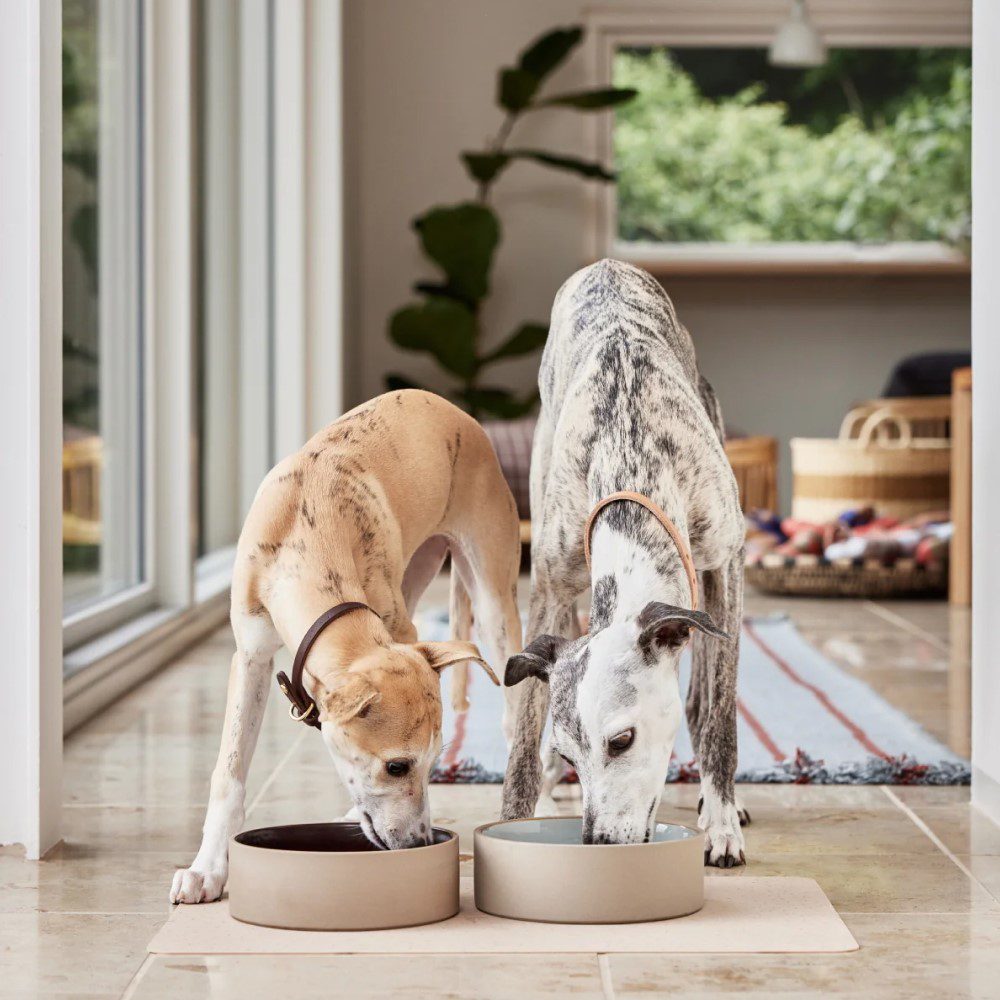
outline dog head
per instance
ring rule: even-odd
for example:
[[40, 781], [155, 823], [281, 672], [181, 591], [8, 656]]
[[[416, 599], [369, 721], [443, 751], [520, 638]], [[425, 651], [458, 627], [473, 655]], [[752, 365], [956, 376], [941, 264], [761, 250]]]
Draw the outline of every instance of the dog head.
[[317, 698], [324, 737], [369, 841], [386, 850], [430, 844], [432, 835], [428, 801], [428, 785], [431, 771], [440, 752], [442, 715], [440, 673], [448, 666], [473, 659], [480, 664], [496, 685], [500, 683], [473, 643], [458, 641], [381, 645], [352, 663], [348, 669], [324, 681]]
[[531, 675], [549, 684], [552, 725], [552, 746], [578, 774], [583, 797], [583, 838], [585, 843], [633, 843], [646, 841], [651, 834], [683, 708], [678, 682], [677, 662], [693, 628], [715, 637], [726, 637], [707, 614], [651, 601], [635, 619], [613, 622], [594, 634], [571, 641], [547, 635], [537, 638], [521, 653], [508, 659], [504, 685], [511, 686]]

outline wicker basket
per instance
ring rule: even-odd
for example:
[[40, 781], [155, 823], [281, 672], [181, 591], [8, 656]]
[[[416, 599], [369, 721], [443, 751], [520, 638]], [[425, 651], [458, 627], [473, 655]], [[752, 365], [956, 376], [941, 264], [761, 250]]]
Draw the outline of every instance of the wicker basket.
[[[952, 396], [933, 396], [929, 397], [904, 397], [875, 399], [857, 404], [845, 417], [839, 437], [857, 438], [865, 420], [875, 412], [880, 411], [908, 420], [913, 438], [945, 439], [951, 437]], [[893, 425], [887, 421], [881, 425], [877, 434], [880, 440], [893, 430]]]
[[777, 563], [774, 557], [766, 557], [763, 562], [746, 566], [746, 581], [763, 591], [776, 594], [821, 597], [872, 598], [938, 596], [946, 592], [948, 579], [947, 566], [922, 567], [907, 559], [898, 561], [890, 567], [879, 563], [841, 560], [832, 563], [815, 557], [789, 558]]
[[764, 436], [743, 437], [726, 440], [725, 449], [738, 485], [741, 508], [744, 512], [759, 509], [775, 511], [777, 507], [777, 476], [778, 444], [776, 438]]
[[[874, 507], [880, 516], [906, 518], [931, 510], [948, 508], [950, 496], [950, 440], [937, 438], [914, 438], [909, 417], [881, 408], [862, 417], [853, 411], [846, 417], [838, 440], [794, 438], [791, 443], [793, 478], [792, 517], [818, 524], [834, 519], [846, 510], [869, 506]], [[860, 419], [860, 429], [856, 438], [850, 436]]]

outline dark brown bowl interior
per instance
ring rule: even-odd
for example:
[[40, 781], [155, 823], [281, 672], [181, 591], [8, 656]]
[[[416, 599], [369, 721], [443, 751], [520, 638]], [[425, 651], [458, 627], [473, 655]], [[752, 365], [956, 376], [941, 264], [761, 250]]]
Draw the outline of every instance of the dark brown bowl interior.
[[[359, 823], [313, 823], [265, 827], [240, 833], [235, 838], [237, 842], [247, 846], [277, 850], [332, 853], [357, 852], [376, 852], [381, 850], [366, 838]], [[452, 834], [442, 829], [434, 828], [434, 844], [441, 844], [450, 839]]]

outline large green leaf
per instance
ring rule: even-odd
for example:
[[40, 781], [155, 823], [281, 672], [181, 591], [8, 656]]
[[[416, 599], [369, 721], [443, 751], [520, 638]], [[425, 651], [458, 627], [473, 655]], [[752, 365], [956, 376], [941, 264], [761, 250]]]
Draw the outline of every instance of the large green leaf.
[[494, 252], [500, 237], [500, 226], [496, 215], [486, 206], [473, 203], [435, 208], [413, 222], [420, 237], [424, 250], [443, 270], [453, 291], [467, 300], [474, 302], [484, 297], [489, 291], [489, 273]]
[[615, 174], [606, 170], [603, 166], [597, 163], [537, 150], [518, 149], [507, 151], [511, 158], [532, 160], [546, 166], [575, 173], [587, 178], [605, 181], [611, 181], [615, 180]]
[[453, 299], [475, 311], [476, 302], [459, 293], [446, 282], [424, 281], [416, 281], [413, 286], [413, 290], [418, 293], [430, 297], [441, 297]]
[[405, 389], [418, 389], [428, 391], [425, 387], [418, 384], [408, 378], [397, 373], [388, 373], [383, 380], [387, 391], [395, 391]]
[[497, 100], [500, 106], [511, 112], [519, 112], [529, 105], [540, 84], [540, 80], [533, 74], [522, 69], [506, 67], [499, 71], [498, 79]]
[[507, 389], [482, 387], [462, 390], [457, 394], [474, 411], [483, 411], [505, 419], [514, 419], [528, 414], [534, 409], [538, 401], [538, 392], [533, 392], [523, 399], [519, 399]]
[[540, 81], [560, 64], [580, 42], [583, 36], [583, 30], [579, 25], [565, 28], [557, 28], [538, 38], [519, 55], [519, 65], [521, 69], [531, 74]]
[[503, 343], [483, 359], [484, 362], [490, 362], [505, 358], [519, 356], [535, 352], [545, 344], [548, 328], [544, 325], [532, 323], [525, 323], [520, 327]]
[[555, 95], [535, 104], [534, 108], [558, 106], [584, 111], [592, 111], [608, 109], [627, 102], [637, 96], [638, 91], [632, 88], [611, 88], [572, 92]]
[[469, 309], [455, 300], [444, 298], [432, 298], [424, 303], [405, 307], [394, 313], [390, 320], [389, 336], [397, 345], [407, 350], [426, 351], [432, 354], [445, 369], [464, 378], [471, 376], [478, 369], [475, 353], [476, 319]]
[[489, 183], [509, 164], [509, 157], [503, 153], [491, 153], [463, 152], [461, 155], [466, 168], [473, 180], [485, 184]]

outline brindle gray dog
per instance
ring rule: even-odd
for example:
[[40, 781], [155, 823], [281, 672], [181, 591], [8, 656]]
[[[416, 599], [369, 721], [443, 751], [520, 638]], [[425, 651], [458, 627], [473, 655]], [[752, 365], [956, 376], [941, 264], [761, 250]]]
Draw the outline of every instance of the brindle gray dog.
[[[742, 608], [744, 525], [736, 484], [724, 451], [721, 412], [710, 385], [699, 375], [692, 342], [661, 286], [643, 270], [607, 259], [575, 273], [557, 293], [539, 378], [542, 406], [531, 460], [532, 589], [527, 649], [508, 660], [505, 684], [521, 684], [514, 738], [504, 787], [503, 818], [531, 816], [543, 789], [540, 741], [551, 690], [552, 734], [545, 771], [546, 793], [561, 774], [560, 756], [576, 769], [582, 786], [585, 843], [630, 843], [650, 838], [682, 709], [677, 673], [679, 655], [694, 629], [692, 678], [686, 704], [688, 724], [701, 767], [699, 823], [706, 833], [705, 863], [727, 868], [744, 862], [743, 820], [733, 792], [736, 761], [736, 676]], [[635, 503], [616, 502], [603, 509], [593, 522], [591, 572], [585, 564], [583, 530], [589, 513], [599, 500], [616, 491], [639, 492], [654, 501], [674, 523], [694, 556], [705, 608], [693, 613], [689, 586], [677, 545], [652, 513]], [[579, 637], [574, 602], [592, 586], [591, 634]]]

